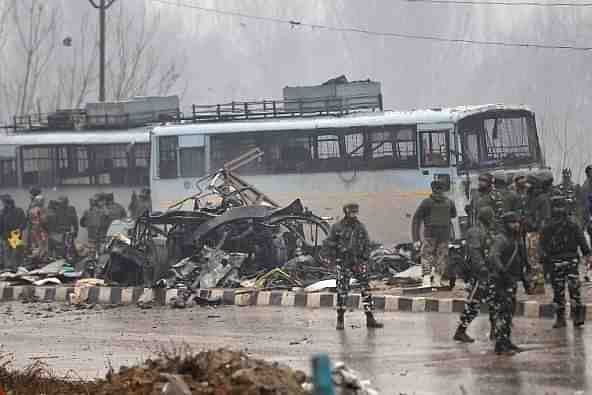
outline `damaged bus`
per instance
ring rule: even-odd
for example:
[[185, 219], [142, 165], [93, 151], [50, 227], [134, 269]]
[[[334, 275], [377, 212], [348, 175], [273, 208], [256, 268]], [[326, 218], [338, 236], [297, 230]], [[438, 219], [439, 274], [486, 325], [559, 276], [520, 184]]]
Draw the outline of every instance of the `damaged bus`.
[[372, 239], [387, 244], [408, 241], [411, 237], [411, 219], [421, 199], [429, 195], [431, 181], [437, 177], [446, 183], [449, 195], [455, 201], [460, 217], [454, 221], [455, 236], [460, 237], [467, 220], [464, 208], [476, 183], [476, 175], [483, 171], [499, 171], [510, 172], [537, 170], [544, 165], [533, 111], [521, 106], [483, 105], [407, 111], [378, 111], [308, 117], [225, 120], [209, 121], [200, 123], [167, 125], [154, 128], [151, 134], [151, 160], [150, 178], [154, 209], [163, 210], [187, 196], [200, 192], [199, 178], [214, 172], [227, 162], [254, 148], [259, 148], [265, 154], [237, 170], [241, 177], [281, 204], [287, 204], [298, 198], [315, 213], [336, 218], [340, 217], [342, 204], [353, 201], [360, 203], [360, 217], [367, 225]]

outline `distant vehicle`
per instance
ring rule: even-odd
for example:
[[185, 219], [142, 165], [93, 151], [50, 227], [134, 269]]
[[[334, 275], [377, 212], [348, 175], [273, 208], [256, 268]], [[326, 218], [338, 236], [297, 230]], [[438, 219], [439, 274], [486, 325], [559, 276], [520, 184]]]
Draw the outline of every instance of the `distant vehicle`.
[[320, 215], [339, 218], [343, 204], [352, 201], [360, 203], [362, 218], [367, 225], [372, 238], [383, 243], [409, 241], [411, 231], [411, 218], [419, 202], [430, 193], [430, 183], [435, 177], [445, 181], [450, 196], [456, 203], [460, 217], [454, 221], [455, 234], [459, 237], [467, 222], [464, 208], [476, 183], [476, 175], [482, 171], [502, 171], [511, 173], [538, 169], [544, 166], [536, 127], [535, 114], [524, 106], [481, 105], [400, 112], [396, 111], [353, 112], [343, 115], [332, 113], [323, 116], [296, 118], [269, 118], [226, 120], [220, 119], [198, 124], [180, 124], [155, 127], [151, 134], [151, 153], [150, 180], [154, 210], [163, 210], [189, 195], [201, 191], [198, 179], [221, 168], [224, 163], [255, 147], [265, 152], [260, 159], [240, 168], [237, 172], [248, 182], [285, 206], [299, 197], [308, 208]]

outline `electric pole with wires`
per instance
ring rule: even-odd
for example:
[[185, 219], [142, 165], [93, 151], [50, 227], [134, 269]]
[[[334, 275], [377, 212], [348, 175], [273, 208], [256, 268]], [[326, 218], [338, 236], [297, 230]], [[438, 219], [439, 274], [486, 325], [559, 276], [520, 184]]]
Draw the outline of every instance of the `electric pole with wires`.
[[105, 77], [106, 37], [105, 32], [106, 26], [106, 10], [111, 7], [116, 0], [98, 0], [98, 4], [95, 0], [88, 0], [94, 8], [99, 10], [99, 35], [100, 57], [99, 61], [100, 65], [99, 76], [99, 102], [105, 102]]

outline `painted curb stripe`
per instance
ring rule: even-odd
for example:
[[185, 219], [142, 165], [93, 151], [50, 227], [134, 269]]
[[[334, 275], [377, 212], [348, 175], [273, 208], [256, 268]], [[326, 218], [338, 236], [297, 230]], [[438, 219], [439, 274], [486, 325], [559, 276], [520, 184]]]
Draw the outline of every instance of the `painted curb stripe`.
[[[251, 290], [238, 292], [232, 289], [217, 289], [205, 290], [198, 291], [199, 297], [206, 298], [220, 299], [224, 305], [259, 306], [265, 305], [290, 307], [331, 308], [335, 307], [337, 296], [333, 293], [307, 293], [288, 291], [261, 291]], [[464, 310], [466, 301], [462, 299], [446, 299], [384, 295], [378, 295], [373, 297], [376, 310], [384, 311], [460, 313]], [[159, 305], [164, 305], [170, 302], [179, 292], [175, 289], [151, 289], [138, 287], [89, 287], [81, 289], [81, 295], [89, 304], [135, 304], [144, 291], [152, 291], [155, 303]], [[35, 297], [44, 302], [69, 302], [69, 294], [74, 294], [74, 287], [53, 287], [11, 286], [1, 285], [0, 290], [0, 301], [14, 301], [26, 298]], [[555, 318], [555, 308], [553, 304], [540, 304], [535, 301], [518, 301], [515, 315], [530, 318]], [[348, 296], [347, 307], [361, 309], [361, 296], [357, 294], [352, 294]], [[584, 305], [586, 320], [592, 320], [592, 305]], [[488, 306], [485, 304], [481, 304], [481, 314], [488, 314]], [[570, 312], [570, 307], [567, 303], [565, 311]]]

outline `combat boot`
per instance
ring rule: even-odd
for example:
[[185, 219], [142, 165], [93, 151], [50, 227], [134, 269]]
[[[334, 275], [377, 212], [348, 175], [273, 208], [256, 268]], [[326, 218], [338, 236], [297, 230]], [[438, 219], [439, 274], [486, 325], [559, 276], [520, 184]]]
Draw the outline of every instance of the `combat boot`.
[[383, 324], [377, 321], [376, 320], [372, 312], [365, 312], [366, 318], [367, 328], [383, 328], [384, 326]]
[[510, 350], [514, 352], [520, 352], [524, 350], [510, 341], [509, 340], [507, 345]]
[[556, 328], [561, 328], [566, 327], [566, 321], [564, 313], [558, 313], [556, 319], [555, 324], [554, 322], [553, 328], [558, 329]]
[[516, 353], [511, 347], [509, 343], [504, 341], [505, 342], [496, 342], [495, 349], [495, 353], [498, 355], [506, 355], [510, 356], [515, 354]]
[[580, 305], [575, 307], [573, 322], [574, 327], [580, 327], [584, 325], [585, 319], [585, 311], [584, 306]]
[[339, 308], [337, 311], [337, 319], [336, 330], [344, 330], [344, 321], [345, 309], [343, 309]]
[[475, 340], [469, 336], [466, 332], [466, 328], [461, 326], [459, 326], [453, 338], [453, 340], [458, 341], [464, 343], [473, 343]]

